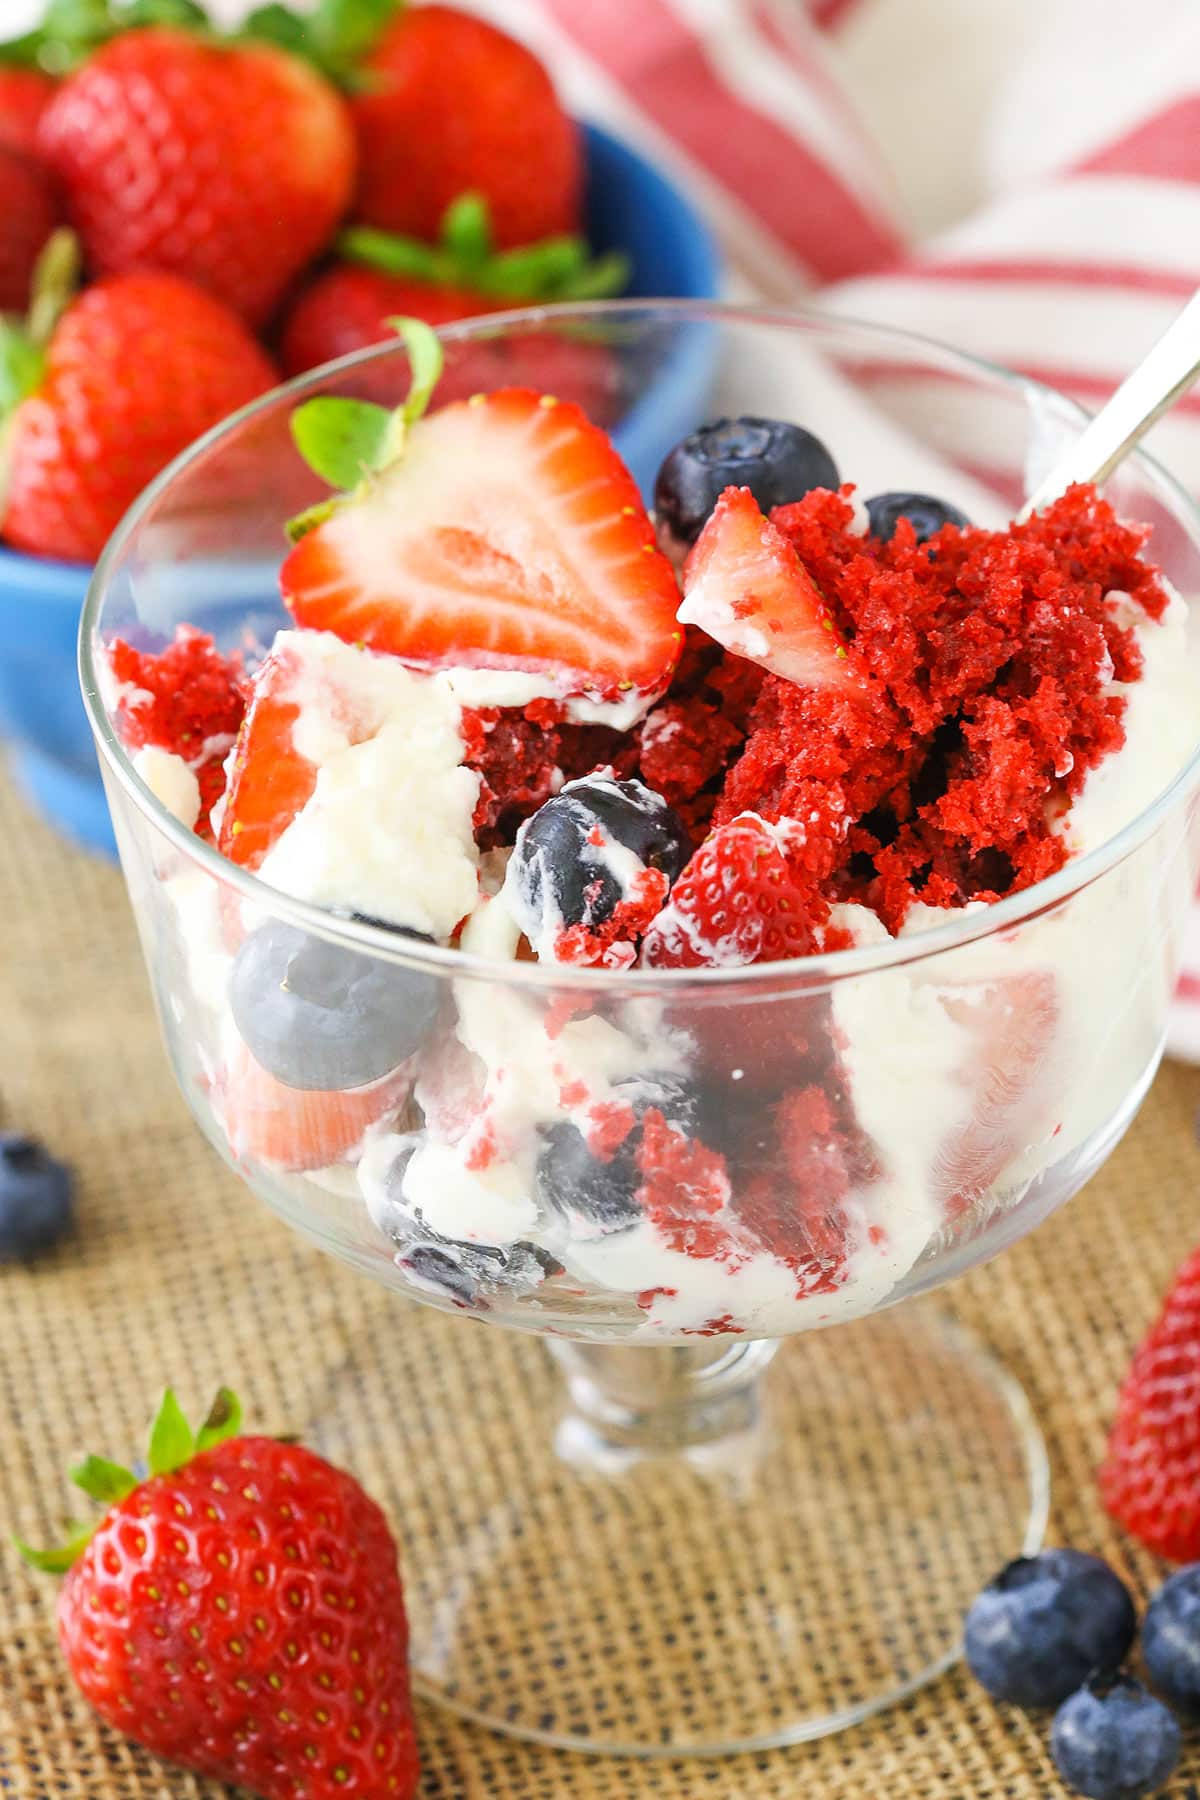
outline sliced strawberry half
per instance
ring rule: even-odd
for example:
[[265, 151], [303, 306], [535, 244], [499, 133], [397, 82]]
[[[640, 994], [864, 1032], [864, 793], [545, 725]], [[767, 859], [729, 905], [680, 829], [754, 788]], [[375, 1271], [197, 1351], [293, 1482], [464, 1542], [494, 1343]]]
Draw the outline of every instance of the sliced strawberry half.
[[805, 687], [841, 687], [851, 694], [862, 691], [867, 678], [859, 657], [841, 638], [819, 590], [783, 533], [763, 514], [749, 489], [730, 487], [723, 492], [689, 556], [683, 574], [684, 601], [677, 616], [681, 622], [695, 624], [731, 652], [763, 666], [780, 677]]
[[946, 1013], [966, 1031], [971, 1049], [958, 1078], [970, 1101], [967, 1122], [947, 1137], [936, 1158], [935, 1177], [949, 1220], [956, 1219], [982, 1198], [1011, 1162], [1051, 1122], [1046, 1108], [1054, 1104], [1043, 1076], [1059, 1019], [1055, 977], [1050, 970], [1033, 970], [964, 988], [942, 987], [938, 994]]
[[659, 551], [635, 483], [607, 438], [575, 405], [514, 387], [453, 404], [411, 425], [402, 454], [300, 540], [282, 567], [283, 595], [297, 622], [429, 667], [462, 664], [543, 672], [562, 684], [562, 692], [612, 700], [638, 692], [655, 697], [669, 682], [682, 640], [674, 615], [679, 596], [672, 570]]
[[229, 859], [250, 870], [257, 868], [282, 832], [307, 802], [316, 785], [317, 765], [300, 755], [293, 743], [293, 729], [301, 713], [296, 693], [300, 661], [291, 646], [278, 648], [262, 662], [254, 681], [250, 700], [235, 746], [217, 847]]
[[343, 1159], [360, 1145], [368, 1129], [402, 1106], [411, 1085], [411, 1070], [407, 1065], [367, 1087], [342, 1091], [298, 1090], [284, 1086], [262, 1068], [244, 1046], [239, 1046], [215, 1095], [232, 1152], [238, 1160], [260, 1161], [288, 1171], [301, 1171], [324, 1167]]

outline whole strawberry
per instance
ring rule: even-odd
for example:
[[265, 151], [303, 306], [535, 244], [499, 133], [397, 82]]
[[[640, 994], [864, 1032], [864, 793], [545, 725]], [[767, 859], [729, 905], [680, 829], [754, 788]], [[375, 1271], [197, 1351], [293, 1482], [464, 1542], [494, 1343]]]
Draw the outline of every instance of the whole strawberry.
[[[7, 328], [0, 344], [9, 392], [23, 393], [10, 417], [6, 444], [7, 488], [0, 533], [15, 549], [64, 560], [93, 561], [128, 507], [147, 483], [196, 437], [276, 382], [274, 367], [238, 316], [195, 285], [168, 273], [129, 274], [100, 281], [74, 300], [48, 332], [42, 319], [62, 273], [51, 271], [39, 284], [28, 335]], [[42, 261], [46, 269], [65, 254], [68, 234], [56, 234]]]
[[435, 326], [494, 309], [497, 303], [464, 289], [395, 276], [351, 262], [339, 262], [316, 277], [288, 314], [279, 346], [282, 369], [291, 376], [393, 337], [388, 318], [397, 315], [418, 317]]
[[76, 1684], [106, 1722], [160, 1756], [214, 1778], [246, 1786], [265, 1800], [410, 1799], [419, 1776], [406, 1669], [407, 1629], [395, 1546], [382, 1512], [353, 1479], [307, 1449], [275, 1439], [240, 1435], [240, 1409], [233, 1395], [222, 1389], [204, 1427], [194, 1436], [169, 1389], [151, 1431], [148, 1478], [139, 1483], [129, 1470], [92, 1456], [71, 1473], [75, 1484], [108, 1508], [93, 1532], [83, 1532], [61, 1551], [22, 1551], [35, 1567], [66, 1574], [57, 1605], [60, 1643]]
[[433, 240], [447, 207], [462, 193], [474, 189], [488, 200], [499, 245], [518, 245], [577, 228], [580, 207], [581, 155], [578, 131], [560, 105], [547, 72], [527, 48], [483, 20], [450, 6], [433, 4], [400, 9], [365, 61], [361, 89], [350, 102], [358, 135], [360, 172], [356, 214], [372, 225]]
[[1160, 1316], [1138, 1350], [1123, 1383], [1105, 1460], [1099, 1475], [1102, 1498], [1113, 1517], [1154, 1552], [1179, 1563], [1200, 1560], [1200, 1250], [1181, 1266], [1167, 1295]]
[[33, 275], [37, 259], [59, 219], [59, 208], [50, 182], [43, 170], [29, 157], [6, 146], [0, 130], [0, 280], [0, 312], [23, 312], [29, 303]]
[[39, 122], [57, 86], [50, 77], [33, 68], [0, 63], [0, 145], [30, 157], [35, 156]]
[[294, 275], [326, 245], [351, 196], [355, 162], [353, 132], [344, 102], [330, 84], [304, 61], [264, 42], [218, 42], [189, 29], [130, 29], [107, 43], [64, 82], [43, 116], [38, 135], [39, 151], [63, 183], [70, 218], [82, 237], [89, 265], [102, 275], [150, 268], [177, 273], [203, 286], [257, 326], [269, 318]]
[[[598, 298], [620, 292], [628, 279], [628, 259], [616, 252], [591, 259], [583, 239], [574, 235], [552, 237], [514, 250], [497, 252], [487, 203], [477, 194], [463, 194], [446, 210], [437, 245], [360, 226], [347, 229], [337, 243], [344, 260], [320, 275], [298, 299], [285, 324], [280, 354], [286, 373], [299, 373], [342, 355], [391, 338], [393, 316], [417, 317], [434, 326], [512, 306]], [[533, 339], [513, 336], [482, 340], [457, 353], [442, 399], [527, 380], [583, 405], [596, 422], [606, 422], [605, 394], [612, 385], [613, 361], [607, 347], [598, 341], [546, 332]]]

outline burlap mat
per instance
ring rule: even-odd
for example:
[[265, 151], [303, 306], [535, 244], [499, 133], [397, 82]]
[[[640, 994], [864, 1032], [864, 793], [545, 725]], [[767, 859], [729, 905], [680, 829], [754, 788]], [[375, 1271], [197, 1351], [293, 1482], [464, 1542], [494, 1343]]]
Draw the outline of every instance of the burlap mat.
[[[159, 1042], [129, 911], [117, 871], [59, 846], [0, 781], [0, 1122], [40, 1135], [80, 1173], [80, 1219], [76, 1239], [36, 1270], [0, 1272], [0, 1532], [53, 1533], [65, 1507], [64, 1469], [83, 1446], [115, 1454], [138, 1439], [158, 1386], [172, 1378], [195, 1406], [221, 1379], [235, 1383], [264, 1429], [317, 1417], [377, 1295], [367, 1282], [304, 1245], [255, 1202], [203, 1144], [174, 1088]], [[1120, 1373], [1175, 1264], [1200, 1236], [1200, 1154], [1192, 1137], [1200, 1074], [1167, 1066], [1124, 1146], [1079, 1199], [1028, 1241], [953, 1289], [955, 1307], [1026, 1385], [1048, 1437], [1056, 1482], [1052, 1538], [1106, 1553], [1144, 1594], [1158, 1571], [1103, 1520], [1091, 1478]], [[994, 1706], [955, 1673], [876, 1722], [814, 1746], [714, 1763], [595, 1760], [515, 1744], [422, 1705], [423, 1794], [442, 1800], [716, 1796], [740, 1800], [1022, 1800], [1060, 1795], [1040, 1722]], [[153, 1762], [99, 1727], [63, 1674], [53, 1637], [53, 1588], [0, 1549], [0, 1790], [19, 1800], [138, 1800], [219, 1792]], [[394, 1320], [418, 1383], [457, 1323], [395, 1301]], [[1200, 1789], [1200, 1733], [1169, 1793], [1181, 1800]], [[439, 1396], [468, 1417], [478, 1395]]]

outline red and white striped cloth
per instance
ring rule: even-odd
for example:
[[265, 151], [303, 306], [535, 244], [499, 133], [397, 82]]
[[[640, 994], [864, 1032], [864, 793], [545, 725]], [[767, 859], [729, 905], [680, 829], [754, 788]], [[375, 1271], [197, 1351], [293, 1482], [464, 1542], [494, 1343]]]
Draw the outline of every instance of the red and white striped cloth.
[[[694, 190], [721, 235], [737, 289], [784, 303], [811, 296], [846, 313], [915, 329], [1034, 375], [1094, 407], [1111, 391], [1200, 282], [1200, 4], [1187, 0], [1046, 0], [1020, 60], [995, 81], [983, 132], [988, 195], [971, 215], [931, 240], [911, 242], [870, 122], [837, 75], [837, 32], [862, 30], [868, 9], [905, 8], [915, 28], [956, 33], [962, 57], [971, 56], [971, 8], [953, 0], [694, 0], [474, 0], [498, 22], [525, 36], [548, 60], [573, 106], [638, 142]], [[1154, 430], [1151, 447], [1200, 493], [1200, 395], [1198, 390]], [[1169, 1042], [1172, 1052], [1200, 1062], [1200, 908], [1192, 922]]]

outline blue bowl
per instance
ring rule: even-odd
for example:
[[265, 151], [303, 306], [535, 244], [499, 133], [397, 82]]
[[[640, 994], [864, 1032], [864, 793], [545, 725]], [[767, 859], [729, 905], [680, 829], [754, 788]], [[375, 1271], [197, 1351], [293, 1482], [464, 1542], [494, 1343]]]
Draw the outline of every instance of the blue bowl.
[[[9, 741], [15, 775], [36, 808], [59, 830], [84, 847], [114, 855], [112, 830], [76, 676], [77, 625], [90, 575], [88, 567], [35, 558], [0, 548], [0, 737]], [[678, 189], [636, 152], [593, 125], [584, 126], [586, 158], [586, 231], [594, 250], [625, 249], [632, 261], [630, 296], [712, 298], [721, 278], [718, 254], [709, 228]], [[628, 413], [616, 435], [628, 463], [645, 489], [666, 449], [694, 426], [703, 408], [710, 352], [707, 333], [701, 330], [647, 395]]]

